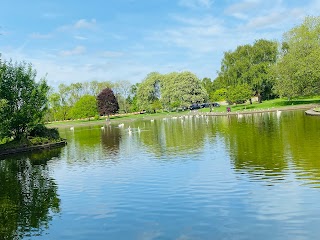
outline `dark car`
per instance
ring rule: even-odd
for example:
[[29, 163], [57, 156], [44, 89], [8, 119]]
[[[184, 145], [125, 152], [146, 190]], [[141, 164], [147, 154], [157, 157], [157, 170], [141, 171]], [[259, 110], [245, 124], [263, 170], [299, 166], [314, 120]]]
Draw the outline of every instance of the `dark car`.
[[201, 105], [197, 104], [192, 104], [189, 108], [190, 110], [199, 109], [201, 108]]
[[213, 105], [211, 106], [216, 107], [220, 107], [220, 104], [216, 102], [215, 102], [211, 104]]
[[201, 106], [202, 108], [206, 108], [210, 107], [210, 103], [202, 103]]

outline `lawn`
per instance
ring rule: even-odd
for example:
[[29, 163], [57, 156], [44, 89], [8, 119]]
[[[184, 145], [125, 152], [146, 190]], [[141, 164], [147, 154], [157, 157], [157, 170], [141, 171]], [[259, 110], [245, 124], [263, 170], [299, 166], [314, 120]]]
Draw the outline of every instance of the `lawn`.
[[[286, 99], [276, 99], [265, 101], [264, 100], [261, 104], [256, 102], [252, 104], [248, 103], [229, 106], [230, 107], [232, 112], [237, 111], [248, 111], [252, 110], [257, 111], [269, 109], [276, 109], [294, 106], [300, 105], [311, 104], [320, 104], [320, 96], [316, 96], [318, 97], [303, 98], [299, 98], [289, 101]], [[221, 106], [216, 108], [215, 109], [214, 107], [213, 112], [226, 112], [226, 107], [228, 106]], [[209, 107], [204, 109], [201, 109], [202, 112], [206, 112], [210, 111]]]

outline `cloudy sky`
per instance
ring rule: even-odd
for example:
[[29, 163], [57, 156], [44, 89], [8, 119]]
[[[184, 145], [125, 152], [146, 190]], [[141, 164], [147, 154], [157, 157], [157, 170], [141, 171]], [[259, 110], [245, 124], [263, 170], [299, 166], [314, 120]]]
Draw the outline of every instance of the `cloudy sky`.
[[1, 2], [0, 27], [0, 51], [3, 59], [24, 60], [32, 63], [37, 70], [39, 78], [47, 75], [48, 84], [55, 87], [62, 83], [82, 82], [96, 80], [106, 80], [110, 81], [127, 80], [133, 83], [141, 82], [148, 73], [155, 71], [162, 73], [188, 70], [193, 72], [200, 78], [206, 77], [215, 78], [224, 52], [230, 50], [234, 50], [238, 45], [252, 43], [258, 39], [281, 40], [283, 33], [302, 22], [305, 16], [316, 16], [320, 9], [320, 0], [216, 0], [93, 0], [89, 1], [69, 0], [13, 0]]

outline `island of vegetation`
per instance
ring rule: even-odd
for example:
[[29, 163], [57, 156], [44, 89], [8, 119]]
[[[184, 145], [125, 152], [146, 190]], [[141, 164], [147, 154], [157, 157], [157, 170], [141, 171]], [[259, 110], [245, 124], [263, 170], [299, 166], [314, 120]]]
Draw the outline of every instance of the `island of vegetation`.
[[149, 73], [140, 83], [132, 84], [127, 79], [116, 82], [104, 81], [96, 81], [66, 84], [61, 84], [55, 89], [48, 86], [45, 79], [35, 82], [35, 72], [29, 64], [14, 64], [10, 62], [2, 62], [0, 71], [0, 137], [1, 141], [0, 150], [8, 146], [35, 145], [33, 144], [61, 141], [57, 129], [47, 129], [46, 125], [58, 127], [64, 124], [70, 126], [77, 123], [84, 124], [99, 122], [105, 124], [107, 119], [131, 119], [149, 116], [161, 116], [187, 110], [189, 111], [191, 106], [196, 104], [205, 107], [196, 110], [208, 114], [226, 114], [226, 107], [230, 108], [231, 112], [241, 112], [273, 111], [284, 108], [297, 110], [297, 106], [302, 109], [312, 108], [315, 112], [319, 111], [320, 95], [320, 39], [320, 17], [307, 17], [302, 23], [285, 33], [282, 42], [260, 39], [251, 44], [240, 45], [232, 51], [225, 52], [221, 63], [221, 67], [215, 79], [206, 78], [200, 79], [194, 74], [188, 71], [162, 74], [157, 72]]
[[22, 63], [14, 63], [11, 61], [1, 61], [0, 64], [0, 155], [22, 152], [42, 148], [49, 148], [66, 143], [60, 137], [57, 129], [48, 129], [44, 124], [44, 117], [47, 111], [48, 104], [48, 100], [47, 96], [49, 88], [44, 78], [38, 82], [35, 81], [36, 73], [30, 64]]

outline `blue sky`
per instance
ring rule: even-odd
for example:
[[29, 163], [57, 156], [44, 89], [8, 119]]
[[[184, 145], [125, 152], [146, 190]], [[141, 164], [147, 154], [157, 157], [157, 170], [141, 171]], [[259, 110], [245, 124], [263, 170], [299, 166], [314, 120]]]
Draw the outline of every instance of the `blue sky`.
[[239, 45], [251, 43], [258, 39], [281, 40], [283, 33], [300, 24], [307, 15], [316, 16], [320, 9], [320, 0], [268, 0], [228, 0], [224, 1], [214, 0], [95, 0], [88, 1], [63, 0], [12, 0], [2, 2], [0, 20], [0, 51], [2, 58], [20, 61], [24, 60], [33, 64], [40, 78], [47, 74], [47, 79], [50, 86], [56, 87], [61, 83], [69, 84], [75, 82], [82, 82], [95, 80], [102, 81], [111, 81], [128, 80], [133, 83], [141, 82], [148, 73], [155, 71], [162, 73], [190, 70], [200, 78], [206, 77], [215, 78], [224, 52], [229, 50], [233, 50]]

